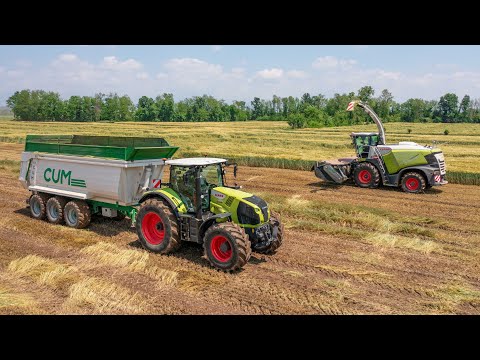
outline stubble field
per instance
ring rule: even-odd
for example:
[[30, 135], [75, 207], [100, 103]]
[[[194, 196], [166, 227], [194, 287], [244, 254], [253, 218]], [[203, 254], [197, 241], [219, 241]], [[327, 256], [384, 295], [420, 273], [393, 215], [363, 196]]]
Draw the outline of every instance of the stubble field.
[[[46, 124], [0, 122], [3, 132], [0, 150], [0, 314], [324, 314], [480, 314], [480, 187], [470, 185], [452, 184], [417, 195], [403, 193], [395, 189], [360, 189], [351, 185], [335, 186], [322, 183], [310, 171], [240, 166], [237, 182], [246, 190], [264, 198], [281, 214], [286, 230], [285, 243], [274, 256], [254, 254], [243, 270], [235, 274], [226, 274], [210, 268], [200, 246], [186, 244], [176, 253], [166, 257], [142, 250], [128, 219], [120, 222], [98, 218], [87, 229], [76, 230], [31, 219], [25, 203], [28, 193], [17, 180], [22, 144], [14, 144], [28, 133], [79, 133], [146, 136], [163, 136], [172, 144], [181, 146], [184, 152], [249, 156], [260, 156], [304, 160], [350, 155], [352, 151], [348, 146], [349, 128], [290, 131], [281, 123], [269, 123], [263, 128], [257, 123], [226, 124], [98, 124]], [[410, 137], [401, 128], [389, 138], [397, 124], [387, 124], [387, 137], [393, 141], [410, 140], [426, 144], [428, 139], [445, 137], [457, 143], [443, 146], [449, 169], [461, 169], [463, 161], [474, 164], [464, 171], [477, 172], [479, 153], [476, 143], [480, 134], [478, 127], [449, 127], [451, 135], [442, 136], [443, 128], [429, 128], [430, 124], [414, 126]], [[212, 132], [199, 139], [196, 135], [207, 129]], [[332, 132], [330, 142], [322, 141], [327, 136], [321, 131]], [[204, 144], [213, 139], [219, 140], [210, 147]]]

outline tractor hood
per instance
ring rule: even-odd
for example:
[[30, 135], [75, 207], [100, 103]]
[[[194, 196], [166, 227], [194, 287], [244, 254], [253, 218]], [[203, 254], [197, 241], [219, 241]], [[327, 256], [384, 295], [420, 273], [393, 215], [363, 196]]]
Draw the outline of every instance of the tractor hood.
[[238, 199], [242, 199], [247, 198], [253, 196], [253, 194], [242, 191], [239, 190], [226, 187], [216, 187], [212, 189], [211, 193], [212, 197], [216, 199], [220, 202], [222, 202], [228, 197], [232, 197]]
[[250, 193], [226, 187], [216, 187], [211, 190], [210, 204], [211, 202], [211, 211], [215, 213], [224, 212], [231, 212], [234, 222], [235, 222], [245, 227], [256, 227], [268, 221], [270, 217], [270, 212], [267, 203], [262, 199]]

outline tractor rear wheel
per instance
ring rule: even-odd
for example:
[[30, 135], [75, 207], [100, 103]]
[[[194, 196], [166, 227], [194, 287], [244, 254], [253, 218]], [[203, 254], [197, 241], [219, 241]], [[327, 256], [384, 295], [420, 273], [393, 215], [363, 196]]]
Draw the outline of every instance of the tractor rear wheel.
[[355, 182], [357, 186], [364, 188], [378, 188], [380, 181], [380, 175], [378, 169], [372, 164], [368, 162], [363, 162], [358, 164], [355, 168], [353, 176]]
[[206, 232], [204, 236], [204, 241], [203, 245], [206, 257], [212, 266], [224, 271], [236, 271], [243, 267], [248, 261], [251, 255], [251, 243], [243, 228], [231, 222], [213, 224]]
[[267, 247], [263, 248], [254, 248], [253, 250], [256, 252], [266, 254], [271, 254], [275, 253], [277, 249], [281, 246], [283, 241], [284, 227], [283, 223], [281, 223], [280, 216], [277, 212], [271, 211], [271, 214], [269, 222], [272, 232], [275, 225], [278, 225], [277, 236]]
[[416, 172], [408, 172], [402, 176], [401, 185], [401, 187], [404, 192], [413, 193], [418, 193], [423, 191], [426, 187], [426, 183], [424, 178], [420, 173]]
[[67, 203], [64, 208], [64, 218], [66, 225], [73, 228], [80, 229], [84, 228], [90, 224], [91, 218], [91, 211], [89, 205], [85, 201], [79, 200], [72, 200]]
[[39, 193], [38, 194], [34, 194], [30, 197], [29, 201], [30, 209], [31, 216], [36, 219], [42, 220], [46, 218], [46, 204], [49, 198], [48, 194]]
[[47, 218], [50, 223], [56, 224], [60, 224], [64, 223], [64, 208], [68, 200], [59, 196], [55, 196], [47, 200], [46, 206], [46, 212]]
[[136, 228], [137, 234], [142, 245], [145, 249], [162, 254], [167, 254], [175, 251], [180, 247], [181, 243], [178, 227], [177, 220], [171, 208], [160, 200], [155, 198], [147, 200], [141, 204], [136, 221]]

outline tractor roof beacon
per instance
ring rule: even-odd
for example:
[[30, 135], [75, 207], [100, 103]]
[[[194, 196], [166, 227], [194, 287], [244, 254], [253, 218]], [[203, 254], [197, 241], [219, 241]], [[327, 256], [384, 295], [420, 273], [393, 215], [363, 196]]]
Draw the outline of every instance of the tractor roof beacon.
[[[240, 190], [240, 185], [228, 186], [226, 179], [226, 168], [233, 165], [233, 174], [236, 179], [237, 165], [220, 158], [200, 158], [170, 159], [179, 147], [170, 146], [163, 138], [155, 138], [65, 135], [28, 135], [22, 157], [19, 179], [24, 187], [32, 193], [27, 201], [32, 217], [75, 228], [83, 228], [89, 225], [93, 214], [119, 220], [129, 216], [136, 229], [141, 244], [150, 251], [166, 254], [176, 251], [183, 241], [195, 242], [203, 245], [206, 257], [212, 266], [224, 271], [237, 271], [247, 263], [253, 251], [268, 254], [275, 253], [282, 243], [284, 231], [279, 215], [272, 211], [264, 200], [254, 195]], [[170, 182], [162, 182], [165, 166], [170, 168]]]
[[447, 184], [446, 175], [446, 166], [443, 152], [439, 149], [432, 146], [423, 146], [411, 141], [405, 141], [390, 145], [386, 143], [384, 127], [380, 118], [369, 105], [359, 100], [348, 103], [347, 111], [353, 111], [357, 105], [370, 116], [377, 126], [379, 132], [354, 132], [350, 134], [356, 153], [355, 157], [321, 161], [316, 163], [312, 168], [316, 176], [323, 180], [338, 183], [343, 183], [349, 180], [353, 180], [357, 186], [365, 188], [375, 188], [381, 185], [400, 187], [403, 191], [411, 193], [419, 193], [430, 187]]

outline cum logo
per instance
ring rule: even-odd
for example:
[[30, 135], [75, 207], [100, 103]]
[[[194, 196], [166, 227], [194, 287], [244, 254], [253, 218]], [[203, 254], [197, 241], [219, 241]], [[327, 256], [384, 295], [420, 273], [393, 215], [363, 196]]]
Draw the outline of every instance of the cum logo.
[[46, 168], [43, 175], [46, 182], [52, 182], [56, 184], [65, 184], [71, 186], [77, 187], [81, 187], [85, 188], [86, 184], [85, 180], [71, 178], [72, 171], [66, 171], [62, 169], [58, 169]]

